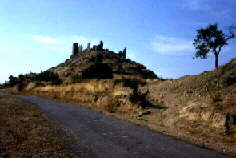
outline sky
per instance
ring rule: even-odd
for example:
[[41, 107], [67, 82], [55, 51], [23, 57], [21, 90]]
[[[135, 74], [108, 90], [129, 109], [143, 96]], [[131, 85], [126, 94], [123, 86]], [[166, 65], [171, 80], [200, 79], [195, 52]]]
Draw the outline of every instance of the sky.
[[[193, 75], [198, 74], [204, 71], [209, 71], [214, 69], [214, 56], [210, 55], [208, 59], [193, 59], [195, 51], [192, 44], [197, 29], [204, 28], [208, 25], [217, 23], [222, 30], [227, 33], [227, 28], [232, 25], [236, 26], [236, 0], [173, 0], [169, 1], [159, 0], [57, 0], [0, 0], [0, 83], [7, 81], [10, 74], [15, 76], [32, 72], [39, 72], [44, 71], [63, 62], [70, 57], [73, 42], [81, 43], [85, 48], [88, 41], [92, 44], [98, 44], [101, 39], [104, 43], [104, 47], [116, 51], [122, 50], [127, 46], [127, 57], [140, 63], [145, 65], [148, 69], [153, 70], [159, 77], [166, 78], [178, 78], [185, 75]], [[233, 58], [236, 58], [236, 39], [229, 41], [229, 45], [224, 47], [219, 58], [220, 65], [227, 63]]]

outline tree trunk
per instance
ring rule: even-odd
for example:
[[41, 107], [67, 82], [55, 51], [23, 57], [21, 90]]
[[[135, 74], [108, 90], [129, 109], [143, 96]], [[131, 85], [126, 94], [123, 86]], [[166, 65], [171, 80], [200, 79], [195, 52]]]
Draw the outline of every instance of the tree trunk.
[[219, 54], [217, 53], [215, 53], [215, 67], [217, 70], [218, 66], [218, 58]]

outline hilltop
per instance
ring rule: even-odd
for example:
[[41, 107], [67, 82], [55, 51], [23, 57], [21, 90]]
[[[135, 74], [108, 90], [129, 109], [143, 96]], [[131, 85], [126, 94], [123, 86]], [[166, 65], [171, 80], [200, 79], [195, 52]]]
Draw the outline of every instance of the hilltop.
[[38, 86], [55, 85], [66, 85], [76, 83], [86, 82], [90, 80], [95, 79], [130, 80], [155, 79], [159, 79], [153, 71], [147, 69], [145, 66], [141, 64], [126, 58], [126, 48], [122, 51], [116, 53], [107, 49], [103, 49], [103, 42], [101, 41], [99, 45], [95, 45], [90, 49], [90, 42], [85, 50], [82, 47], [82, 45], [78, 45], [78, 43], [74, 43], [72, 49], [72, 54], [69, 59], [66, 59], [64, 63], [61, 63], [56, 66], [49, 69], [40, 73], [33, 73], [22, 75], [17, 76], [19, 77], [9, 76], [9, 82], [3, 83], [3, 87], [15, 87], [20, 91], [27, 87], [30, 83], [34, 83]]
[[73, 47], [73, 51], [71, 57], [64, 62], [55, 67], [48, 70], [58, 74], [62, 81], [67, 84], [79, 82], [83, 79], [156, 79], [158, 78], [153, 71], [148, 70], [144, 65], [135, 62], [131, 60], [126, 58], [126, 48], [122, 51], [116, 53], [107, 49], [103, 49], [103, 43], [100, 43], [97, 47], [96, 45], [91, 48], [89, 43], [88, 46], [85, 50], [82, 50], [82, 45], [78, 46], [78, 44], [74, 42]]

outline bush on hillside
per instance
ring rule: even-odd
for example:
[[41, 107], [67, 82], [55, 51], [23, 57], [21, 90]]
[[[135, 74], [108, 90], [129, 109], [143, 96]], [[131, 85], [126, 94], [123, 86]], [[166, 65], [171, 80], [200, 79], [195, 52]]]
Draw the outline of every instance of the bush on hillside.
[[44, 83], [40, 82], [36, 82], [35, 86], [38, 87], [45, 87], [46, 85]]
[[83, 79], [81, 75], [74, 75], [74, 77], [73, 75], [71, 79], [73, 83], [78, 83], [82, 82]]
[[146, 71], [142, 72], [142, 78], [147, 79], [157, 79], [158, 78], [154, 72], [152, 71], [147, 71], [145, 72]]
[[224, 73], [230, 71], [236, 67], [235, 65], [231, 63], [229, 63], [225, 64], [222, 68], [222, 72]]
[[229, 86], [235, 83], [236, 83], [236, 72], [231, 72], [231, 73], [226, 75], [223, 79], [223, 84], [227, 86]]
[[101, 63], [97, 63], [93, 65], [88, 68], [84, 71], [82, 73], [82, 78], [85, 79], [111, 79], [113, 78], [113, 74], [112, 70], [109, 66], [108, 64]]
[[120, 105], [120, 103], [118, 99], [113, 96], [103, 96], [105, 97], [100, 97], [102, 98], [98, 99], [97, 103], [98, 107], [99, 107], [106, 110], [107, 111], [111, 113], [113, 113], [117, 111], [117, 109]]
[[16, 85], [17, 92], [18, 91], [22, 91], [26, 86], [26, 84], [24, 83], [20, 83]]
[[32, 77], [31, 81], [34, 82], [51, 82], [53, 84], [57, 85], [62, 83], [62, 81], [59, 77], [59, 75], [53, 72], [49, 71], [43, 71], [45, 72], [41, 72], [41, 73], [36, 75], [33, 77]]
[[114, 79], [114, 84], [117, 85], [118, 84], [122, 84], [122, 86], [126, 87], [137, 88], [139, 84], [140, 85], [144, 85], [147, 83], [140, 81], [142, 80], [130, 79], [116, 79], [115, 81]]
[[17, 77], [15, 77], [12, 75], [10, 75], [9, 78], [9, 86], [12, 87], [18, 83], [17, 81]]
[[9, 77], [9, 83], [4, 85], [5, 87], [10, 86], [8, 87], [12, 87], [16, 86], [21, 88], [19, 89], [23, 89], [20, 87], [25, 87], [25, 86], [27, 82], [26, 76], [22, 75], [17, 76], [19, 77], [13, 77], [15, 76], [11, 75]]

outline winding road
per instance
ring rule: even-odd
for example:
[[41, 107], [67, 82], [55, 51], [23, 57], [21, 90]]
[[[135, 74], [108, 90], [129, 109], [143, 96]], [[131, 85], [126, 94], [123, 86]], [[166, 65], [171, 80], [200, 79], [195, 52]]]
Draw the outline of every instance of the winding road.
[[[114, 158], [226, 158], [228, 157], [220, 153], [189, 144], [171, 137], [162, 135], [159, 133], [151, 131], [148, 129], [133, 124], [126, 121], [121, 120], [99, 113], [83, 107], [73, 105], [36, 97], [28, 96], [16, 96], [31, 102], [37, 105], [48, 119], [58, 124], [72, 133], [78, 140], [72, 140], [73, 144], [71, 147], [77, 153], [79, 157]], [[86, 150], [87, 154], [82, 154], [81, 150]]]

